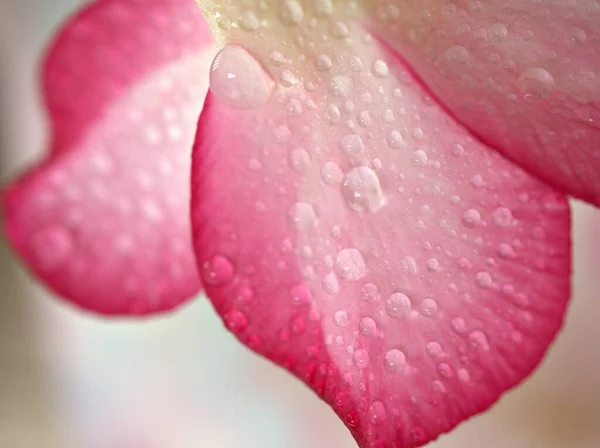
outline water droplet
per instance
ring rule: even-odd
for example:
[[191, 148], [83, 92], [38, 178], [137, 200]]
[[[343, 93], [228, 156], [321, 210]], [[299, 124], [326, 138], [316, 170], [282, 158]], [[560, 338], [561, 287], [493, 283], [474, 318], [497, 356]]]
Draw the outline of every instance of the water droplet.
[[332, 162], [326, 162], [323, 166], [321, 170], [321, 176], [324, 182], [330, 185], [338, 184], [342, 182], [343, 177], [343, 173], [340, 167], [336, 163]]
[[246, 315], [242, 312], [236, 309], [232, 309], [225, 313], [224, 318], [224, 323], [228, 329], [236, 334], [245, 330], [248, 326], [249, 321]]
[[355, 248], [345, 248], [340, 251], [337, 256], [335, 262], [335, 271], [342, 280], [355, 281], [363, 277], [366, 273], [366, 265], [363, 257], [359, 250]]
[[396, 318], [406, 315], [410, 312], [411, 308], [411, 302], [409, 298], [405, 294], [401, 293], [392, 293], [388, 298], [386, 302], [386, 311], [389, 316]]
[[434, 316], [438, 309], [438, 306], [435, 300], [431, 299], [424, 299], [421, 303], [421, 312], [424, 316], [429, 317], [430, 317]]
[[229, 282], [233, 278], [234, 272], [234, 268], [230, 261], [225, 256], [219, 255], [215, 255], [210, 261], [206, 261], [202, 266], [202, 279], [206, 284], [216, 286]]
[[361, 320], [359, 324], [359, 330], [362, 335], [367, 336], [371, 336], [376, 335], [377, 331], [377, 327], [375, 322], [372, 318], [366, 317], [362, 319]]
[[315, 60], [315, 64], [317, 68], [318, 71], [322, 72], [326, 72], [331, 69], [332, 65], [332, 61], [330, 57], [324, 54], [320, 54]]
[[292, 299], [293, 304], [298, 305], [305, 305], [311, 302], [312, 298], [311, 292], [307, 285], [302, 283], [297, 285], [292, 288], [290, 292]]
[[383, 78], [387, 76], [389, 74], [389, 70], [388, 66], [385, 61], [384, 61], [380, 59], [374, 61], [372, 67], [373, 75], [379, 78]]
[[454, 45], [447, 50], [445, 54], [445, 58], [450, 61], [460, 64], [465, 64], [469, 59], [469, 54], [468, 50], [464, 47], [459, 45]]
[[369, 365], [370, 361], [370, 357], [368, 352], [364, 349], [360, 349], [355, 352], [354, 351], [353, 358], [354, 363], [359, 369], [363, 369], [365, 368]]
[[315, 211], [312, 205], [307, 203], [299, 202], [292, 206], [289, 210], [289, 215], [292, 225], [301, 230], [305, 230], [309, 228], [314, 226], [316, 221], [316, 216]]
[[406, 366], [406, 359], [405, 355], [401, 350], [395, 349], [391, 349], [385, 354], [384, 363], [386, 369], [390, 372], [396, 373], [402, 371]]
[[335, 273], [331, 272], [324, 276], [322, 283], [322, 287], [324, 291], [328, 294], [336, 294], [339, 290], [339, 282]]
[[341, 39], [346, 38], [349, 34], [349, 29], [347, 25], [343, 22], [339, 21], [336, 21], [331, 24], [331, 33], [333, 37], [337, 39]]
[[348, 157], [354, 157], [362, 153], [364, 149], [364, 144], [360, 136], [356, 134], [347, 134], [340, 139], [339, 145], [340, 147]]
[[361, 289], [361, 291], [362, 299], [366, 301], [372, 301], [377, 300], [379, 299], [378, 290], [377, 286], [375, 284], [371, 283], [365, 283]]
[[457, 376], [460, 381], [464, 383], [470, 381], [470, 375], [466, 369], [462, 368], [457, 371]]
[[500, 227], [506, 227], [512, 224], [513, 218], [511, 210], [505, 207], [499, 207], [494, 210], [493, 215], [493, 219], [495, 224]]
[[531, 68], [524, 71], [520, 76], [518, 80], [519, 86], [523, 92], [526, 99], [534, 100], [548, 97], [554, 88], [555, 83], [553, 76], [546, 70], [542, 68]]
[[493, 285], [493, 280], [491, 276], [488, 272], [483, 271], [476, 274], [476, 283], [481, 287], [486, 289], [492, 287]]
[[341, 114], [339, 109], [336, 105], [332, 104], [330, 104], [325, 107], [324, 112], [324, 120], [328, 122], [329, 123], [334, 124], [339, 122], [341, 118]]
[[451, 324], [454, 331], [458, 333], [465, 333], [467, 330], [466, 322], [463, 318], [457, 317], [452, 320]]
[[240, 27], [243, 31], [250, 32], [256, 31], [260, 27], [260, 22], [256, 15], [250, 10], [245, 10], [239, 18], [238, 23]]
[[444, 378], [451, 378], [455, 375], [452, 368], [449, 364], [445, 363], [441, 363], [438, 367], [438, 371], [440, 375]]
[[443, 355], [443, 351], [441, 346], [438, 342], [434, 341], [427, 343], [426, 349], [427, 353], [429, 356], [434, 358]]
[[393, 130], [388, 133], [386, 140], [387, 146], [393, 149], [396, 149], [400, 148], [405, 145], [405, 141], [400, 132], [396, 130]]
[[488, 340], [486, 336], [482, 331], [477, 330], [469, 333], [469, 341], [472, 347], [477, 350], [482, 351], [489, 351], [490, 347], [489, 346]]
[[295, 0], [282, 0], [281, 7], [279, 13], [279, 17], [284, 25], [292, 26], [297, 25], [303, 20], [304, 16], [304, 11], [301, 4]]
[[508, 34], [508, 30], [506, 26], [501, 23], [497, 23], [492, 25], [489, 29], [489, 35], [494, 41], [499, 42], [503, 41], [507, 36]]
[[217, 97], [230, 106], [239, 109], [252, 109], [260, 107], [269, 101], [273, 88], [274, 83], [254, 57], [241, 47], [234, 45], [228, 45], [216, 55], [211, 67], [210, 78], [210, 89]]
[[345, 76], [335, 76], [331, 78], [330, 85], [330, 90], [334, 95], [341, 96], [347, 96], [352, 88], [352, 80]]
[[378, 175], [371, 168], [364, 166], [360, 166], [354, 168], [347, 172], [343, 179], [341, 190], [342, 196], [349, 207], [353, 210], [359, 212], [363, 212], [367, 211], [374, 212], [380, 209], [385, 203]]
[[250, 302], [254, 299], [254, 292], [251, 287], [247, 285], [243, 285], [238, 288], [238, 289], [236, 293], [235, 299], [238, 303], [245, 304], [249, 303]]
[[475, 209], [468, 209], [463, 213], [462, 220], [463, 223], [466, 227], [473, 228], [477, 226], [481, 223], [481, 215], [479, 211]]
[[349, 319], [348, 315], [346, 311], [340, 310], [335, 313], [334, 318], [334, 323], [339, 327], [345, 327], [349, 324]]
[[427, 164], [428, 160], [428, 156], [426, 152], [422, 150], [417, 150], [415, 151], [414, 151], [411, 157], [411, 161], [414, 166], [424, 166]]
[[307, 151], [302, 148], [295, 148], [290, 152], [289, 159], [289, 163], [291, 168], [298, 172], [305, 172], [309, 166], [310, 162], [310, 156]]
[[73, 242], [68, 232], [58, 227], [50, 227], [40, 231], [33, 236], [30, 243], [33, 254], [40, 268], [45, 271], [53, 269], [57, 267], [68, 258], [73, 250]]
[[380, 401], [374, 401], [369, 408], [369, 418], [371, 423], [375, 425], [381, 424], [386, 421], [387, 415], [386, 410], [384, 404]]

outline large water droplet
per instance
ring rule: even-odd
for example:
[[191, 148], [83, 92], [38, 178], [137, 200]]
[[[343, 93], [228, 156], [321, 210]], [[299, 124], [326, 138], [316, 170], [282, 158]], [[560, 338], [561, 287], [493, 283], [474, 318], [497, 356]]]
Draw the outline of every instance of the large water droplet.
[[400, 293], [394, 293], [389, 296], [386, 305], [386, 311], [390, 317], [397, 318], [406, 315], [410, 312], [411, 308], [411, 302], [409, 298], [404, 294]]
[[523, 92], [526, 99], [533, 100], [548, 97], [554, 88], [555, 82], [551, 73], [544, 69], [539, 67], [537, 68], [531, 68], [524, 71], [520, 76], [518, 80], [519, 86]]
[[348, 206], [354, 211], [363, 212], [367, 211], [374, 212], [380, 209], [384, 204], [384, 198], [378, 175], [371, 168], [364, 166], [359, 166], [348, 171], [344, 177], [341, 189], [342, 195]]
[[406, 359], [405, 354], [400, 350], [396, 349], [390, 349], [386, 354], [384, 360], [385, 367], [388, 371], [396, 373], [401, 371], [405, 368], [406, 364]]
[[314, 209], [312, 205], [307, 203], [302, 202], [298, 202], [292, 206], [289, 210], [289, 215], [292, 225], [301, 230], [305, 230], [315, 225], [316, 219], [316, 214]]
[[229, 45], [219, 52], [212, 63], [210, 75], [210, 83], [211, 91], [221, 100], [232, 107], [240, 109], [253, 109], [264, 105], [269, 99], [273, 90], [274, 83], [256, 59], [242, 47], [234, 45]]
[[335, 271], [341, 279], [351, 281], [357, 280], [363, 277], [366, 273], [366, 265], [363, 257], [359, 250], [355, 248], [345, 248], [340, 251], [337, 256], [335, 262]]

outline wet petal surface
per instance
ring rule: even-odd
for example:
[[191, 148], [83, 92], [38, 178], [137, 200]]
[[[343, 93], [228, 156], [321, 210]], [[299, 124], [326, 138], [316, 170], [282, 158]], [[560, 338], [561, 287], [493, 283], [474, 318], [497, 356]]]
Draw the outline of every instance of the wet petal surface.
[[[251, 79], [264, 88], [265, 66], [274, 79], [267, 104], [248, 111], [244, 94], [232, 103], [216, 82], [201, 116], [193, 159], [192, 218], [195, 247], [206, 291], [228, 328], [246, 345], [295, 374], [331, 405], [352, 432], [360, 446], [372, 448], [420, 446], [495, 402], [501, 393], [520, 382], [537, 365], [560, 326], [569, 294], [569, 210], [564, 198], [473, 138], [430, 97], [400, 61], [354, 25], [313, 18], [322, 12], [298, 8], [297, 2], [287, 2], [275, 26], [252, 35], [257, 12], [243, 11], [230, 39], [239, 42], [247, 32], [245, 43], [257, 60], [241, 69], [233, 63], [220, 75], [230, 79]], [[258, 44], [279, 26], [293, 27], [296, 46]], [[245, 50], [228, 46], [227, 57]], [[326, 11], [328, 2], [315, 3]], [[310, 27], [298, 28], [306, 20]]]
[[369, 25], [397, 49], [434, 93], [464, 125], [486, 142], [535, 175], [571, 194], [596, 205], [600, 204], [600, 39], [600, 3], [592, 0], [494, 0], [480, 1], [462, 0], [450, 2], [435, 0], [413, 1], [405, 0], [363, 1], [369, 16]]
[[178, 0], [161, 0], [150, 4], [140, 0], [103, 0], [92, 4], [66, 25], [57, 38], [44, 64], [44, 86], [52, 127], [53, 139], [48, 159], [8, 188], [4, 198], [5, 228], [12, 245], [34, 273], [58, 294], [81, 307], [108, 314], [144, 314], [171, 309], [194, 295], [201, 287], [191, 247], [189, 216], [189, 177], [191, 145], [208, 84], [207, 70], [214, 54], [207, 26], [194, 3]]

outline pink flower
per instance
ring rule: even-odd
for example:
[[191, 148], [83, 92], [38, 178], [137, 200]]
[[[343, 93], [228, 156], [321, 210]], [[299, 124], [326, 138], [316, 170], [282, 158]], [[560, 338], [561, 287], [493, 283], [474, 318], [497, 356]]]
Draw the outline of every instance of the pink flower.
[[6, 230], [13, 245], [35, 274], [59, 294], [85, 308], [109, 314], [145, 314], [174, 308], [199, 290], [198, 265], [204, 288], [228, 328], [245, 344], [303, 380], [342, 417], [361, 448], [402, 448], [422, 445], [486, 408], [535, 369], [560, 327], [570, 292], [570, 215], [565, 193], [600, 204], [600, 49], [600, 3], [586, 0], [470, 0], [302, 1], [199, 1], [221, 42], [229, 44], [212, 63], [211, 89], [202, 108], [214, 46], [198, 9], [192, 0], [99, 0], [70, 22], [53, 45], [44, 67], [44, 88], [55, 134], [49, 159], [9, 188], [5, 198]]

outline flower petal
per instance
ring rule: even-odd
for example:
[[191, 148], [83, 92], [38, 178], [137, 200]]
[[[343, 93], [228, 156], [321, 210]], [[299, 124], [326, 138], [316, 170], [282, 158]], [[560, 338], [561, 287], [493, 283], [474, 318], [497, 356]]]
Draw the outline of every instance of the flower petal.
[[[209, 93], [199, 124], [192, 169], [192, 220], [195, 247], [205, 289], [227, 327], [246, 345], [301, 378], [335, 410], [363, 448], [410, 447], [422, 445], [494, 403], [503, 392], [523, 380], [539, 362], [560, 326], [569, 295], [569, 209], [564, 198], [473, 138], [428, 96], [404, 65], [367, 36], [362, 37], [350, 28], [346, 39], [353, 44], [336, 48], [339, 52], [319, 53], [323, 48], [313, 44], [314, 55], [326, 54], [333, 64], [320, 74], [320, 84], [309, 92], [283, 75], [266, 105], [249, 111], [232, 108], [258, 104], [256, 92], [267, 87], [260, 65], [238, 47], [227, 47], [214, 68], [212, 84], [219, 97]], [[304, 43], [316, 42], [327, 22], [314, 25]], [[255, 49], [265, 50], [270, 38], [266, 29], [264, 41], [247, 39]], [[221, 89], [226, 80], [245, 89]]]
[[213, 53], [210, 33], [196, 6], [187, 0], [162, 0], [149, 3], [142, 0], [100, 0], [86, 8], [61, 31], [45, 63], [44, 88], [53, 127], [53, 141], [48, 159], [8, 188], [4, 198], [5, 228], [12, 245], [34, 273], [59, 295], [84, 308], [107, 314], [144, 314], [171, 309], [194, 295], [201, 286], [191, 247], [189, 219], [189, 156], [197, 121], [208, 86], [207, 72]]
[[384, 0], [364, 3], [371, 14], [373, 28], [397, 49], [435, 94], [463, 124], [484, 141], [539, 177], [573, 195], [596, 205], [600, 204], [600, 48], [600, 2], [587, 0], [561, 1], [515, 0], [461, 1], [449, 2], [438, 0]]

